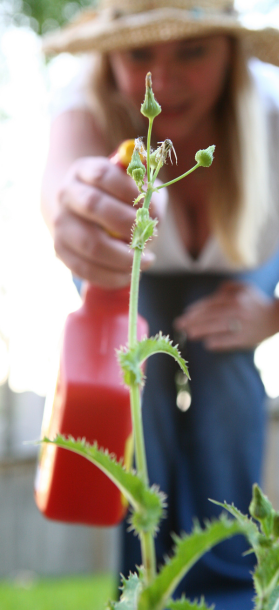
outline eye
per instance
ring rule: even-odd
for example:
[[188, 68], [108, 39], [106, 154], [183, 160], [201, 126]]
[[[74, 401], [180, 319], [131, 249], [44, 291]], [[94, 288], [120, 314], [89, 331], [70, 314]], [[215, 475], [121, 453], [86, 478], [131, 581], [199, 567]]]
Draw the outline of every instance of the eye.
[[127, 52], [127, 56], [132, 62], [139, 63], [150, 61], [152, 57], [152, 51], [150, 47], [142, 47], [138, 48], [131, 49]]
[[202, 58], [207, 54], [207, 46], [204, 44], [200, 43], [198, 44], [182, 47], [177, 51], [177, 58], [184, 61]]

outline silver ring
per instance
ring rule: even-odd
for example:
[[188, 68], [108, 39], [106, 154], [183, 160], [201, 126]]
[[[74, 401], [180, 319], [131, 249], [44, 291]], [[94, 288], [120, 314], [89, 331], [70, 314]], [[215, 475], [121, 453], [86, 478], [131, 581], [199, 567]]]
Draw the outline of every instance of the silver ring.
[[240, 333], [242, 330], [242, 324], [240, 320], [236, 318], [233, 318], [229, 320], [228, 324], [228, 328], [230, 332], [235, 333]]

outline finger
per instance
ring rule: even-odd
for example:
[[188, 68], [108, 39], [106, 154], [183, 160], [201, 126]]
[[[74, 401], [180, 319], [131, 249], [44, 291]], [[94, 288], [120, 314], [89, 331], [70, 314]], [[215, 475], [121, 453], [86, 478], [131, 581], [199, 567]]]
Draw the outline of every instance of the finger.
[[212, 335], [205, 340], [204, 344], [206, 349], [212, 351], [229, 351], [241, 349], [249, 349], [253, 346], [250, 346], [248, 340], [246, 340], [242, 333], [222, 333], [220, 334]]
[[[57, 256], [63, 260], [63, 253], [65, 250], [70, 251], [77, 257], [91, 264], [93, 263], [98, 266], [104, 267], [111, 271], [121, 272], [125, 274], [131, 274], [133, 258], [133, 252], [127, 244], [110, 236], [96, 225], [86, 222], [79, 218], [69, 214], [67, 217], [63, 217], [62, 225], [56, 230], [54, 238], [54, 245]], [[141, 261], [141, 270], [149, 268], [156, 258], [153, 253], [146, 248]]]
[[130, 280], [130, 274], [123, 273], [109, 270], [94, 264], [78, 255], [73, 251], [63, 246], [63, 249], [58, 256], [63, 262], [73, 273], [75, 275], [92, 283], [105, 288], [121, 288], [129, 284]]
[[[133, 259], [133, 252], [128, 244], [120, 240], [113, 237], [93, 223], [89, 223], [71, 214], [63, 218], [63, 224], [60, 228], [56, 230], [54, 241], [55, 250], [59, 255], [59, 249], [64, 246], [87, 260], [108, 268], [112, 270], [120, 271], [126, 273], [131, 271]], [[143, 254], [141, 265], [141, 269], [147, 269], [154, 261], [156, 257], [150, 250], [146, 249]]]
[[71, 184], [71, 188], [66, 188], [61, 191], [59, 197], [61, 205], [69, 209], [78, 216], [97, 224], [109, 233], [117, 234], [120, 238], [128, 242], [130, 241], [131, 233], [131, 229], [136, 217], [136, 213], [135, 209], [118, 200], [104, 192], [94, 187], [89, 186], [83, 182], [74, 179]]
[[176, 319], [174, 323], [176, 328], [179, 330], [189, 331], [207, 324], [220, 324], [220, 327], [228, 329], [228, 322], [233, 318], [239, 317], [239, 312], [236, 306], [230, 301], [225, 305], [227, 306], [216, 304], [212, 305], [208, 304], [202, 307], [194, 308]]
[[234, 295], [238, 297], [239, 293], [247, 290], [247, 285], [241, 282], [229, 280], [230, 281], [223, 282], [217, 290], [212, 294], [195, 302], [187, 308], [187, 313], [191, 313], [194, 311], [202, 311], [206, 309], [213, 308], [216, 306], [225, 306], [232, 303], [232, 299]]
[[122, 241], [111, 236], [97, 225], [86, 221], [69, 213], [63, 220], [63, 226], [56, 231], [54, 242], [56, 251], [59, 255], [60, 249], [64, 247], [92, 263], [100, 265], [109, 269], [126, 273], [131, 272], [133, 258], [133, 254], [128, 245]]
[[247, 287], [247, 284], [238, 280], [228, 280], [223, 282], [220, 286], [218, 290], [224, 292], [229, 292], [231, 293], [238, 292], [243, 289]]
[[198, 301], [187, 307], [184, 313], [181, 317], [187, 316], [189, 320], [193, 319], [197, 316], [202, 316], [207, 314], [207, 312], [213, 311], [218, 308], [219, 310], [226, 306], [231, 305], [232, 301], [231, 297], [227, 295], [214, 294], [214, 296], [207, 297]]
[[134, 200], [138, 195], [138, 190], [134, 182], [126, 173], [123, 169], [112, 163], [104, 157], [94, 158], [87, 157], [77, 164], [76, 171], [77, 178], [88, 185], [96, 187], [110, 195], [128, 204], [132, 205]]
[[187, 312], [191, 313], [195, 311], [199, 312], [203, 311], [207, 311], [214, 310], [214, 308], [220, 308], [225, 307], [232, 304], [235, 300], [233, 293], [223, 292], [218, 292], [211, 296], [201, 300], [197, 302], [190, 306]]
[[230, 329], [232, 317], [230, 318], [213, 318], [202, 322], [198, 324], [188, 325], [185, 327], [185, 331], [190, 339], [194, 340], [211, 338], [209, 337], [216, 335], [221, 335], [225, 333], [232, 332]]

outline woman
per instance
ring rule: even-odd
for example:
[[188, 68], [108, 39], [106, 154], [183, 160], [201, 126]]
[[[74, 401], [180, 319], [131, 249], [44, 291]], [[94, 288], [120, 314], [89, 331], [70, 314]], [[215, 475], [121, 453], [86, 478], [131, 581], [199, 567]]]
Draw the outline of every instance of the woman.
[[[143, 404], [143, 412], [150, 479], [168, 494], [168, 518], [163, 521], [157, 540], [158, 564], [172, 547], [170, 532], [190, 531], [194, 514], [201, 520], [218, 514], [217, 506], [208, 503], [208, 498], [235, 503], [243, 512], [248, 512], [252, 483], [260, 480], [264, 434], [264, 390], [253, 362], [253, 351], [258, 342], [279, 331], [279, 305], [273, 294], [279, 278], [279, 207], [276, 162], [279, 134], [278, 71], [256, 61], [248, 67], [247, 56], [251, 54], [279, 64], [279, 34], [273, 30], [249, 32], [237, 22], [230, 0], [220, 0], [210, 5], [204, 0], [197, 5], [189, 0], [137, 2], [103, 0], [98, 14], [89, 13], [62, 33], [52, 35], [46, 43], [47, 51], [95, 51], [81, 102], [67, 106], [53, 121], [49, 154], [43, 185], [43, 212], [53, 237], [57, 254], [76, 276], [105, 287], [117, 288], [129, 283], [132, 257], [128, 244], [135, 213], [131, 203], [138, 193], [131, 179], [106, 158], [124, 138], [145, 135], [147, 129], [138, 111], [144, 95], [144, 78], [147, 71], [152, 71], [154, 93], [163, 110], [154, 123], [154, 140], [172, 139], [178, 158], [178, 167], [169, 163], [160, 176], [166, 182], [191, 167], [197, 150], [216, 143], [215, 159], [211, 170], [200, 170], [169, 188], [167, 196], [161, 192], [152, 201], [152, 214], [160, 218], [159, 235], [144, 256], [139, 310], [148, 319], [152, 335], [158, 331], [180, 338], [188, 334], [181, 351], [188, 361], [191, 376], [192, 406], [186, 413], [176, 409], [175, 364], [158, 356], [149, 362]], [[250, 574], [253, 564], [253, 556], [241, 557], [246, 548], [242, 537], [215, 547], [193, 570], [180, 587], [191, 597], [204, 593], [208, 602], [215, 602], [217, 610], [250, 610], [253, 593]], [[125, 533], [123, 574], [140, 562], [137, 539]]]

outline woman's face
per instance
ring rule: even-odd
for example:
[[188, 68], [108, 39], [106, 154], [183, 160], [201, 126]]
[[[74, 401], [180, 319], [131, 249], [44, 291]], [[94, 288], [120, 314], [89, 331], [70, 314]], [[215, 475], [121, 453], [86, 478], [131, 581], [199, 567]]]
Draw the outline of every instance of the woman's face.
[[117, 51], [110, 54], [110, 60], [112, 69], [118, 89], [127, 96], [139, 107], [144, 98], [145, 76], [149, 70], [152, 74], [153, 90], [156, 98], [162, 107], [162, 112], [155, 120], [154, 127], [157, 137], [162, 139], [169, 138], [176, 142], [191, 136], [205, 126], [210, 119], [217, 102], [223, 90], [231, 55], [231, 41], [226, 35], [214, 35], [204, 38], [173, 41], [122, 51]]

